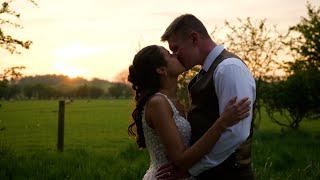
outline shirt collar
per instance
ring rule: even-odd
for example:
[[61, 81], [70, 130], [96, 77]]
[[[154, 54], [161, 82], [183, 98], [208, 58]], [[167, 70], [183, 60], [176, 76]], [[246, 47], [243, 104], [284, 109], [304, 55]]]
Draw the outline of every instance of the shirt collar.
[[212, 49], [208, 56], [206, 58], [202, 66], [202, 69], [206, 71], [206, 73], [209, 69], [214, 60], [219, 56], [224, 49], [224, 46], [222, 45], [217, 45], [216, 47]]

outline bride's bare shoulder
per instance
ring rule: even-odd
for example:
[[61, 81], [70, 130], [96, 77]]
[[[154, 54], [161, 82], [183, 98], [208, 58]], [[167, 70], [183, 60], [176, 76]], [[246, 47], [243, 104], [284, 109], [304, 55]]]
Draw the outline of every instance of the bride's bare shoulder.
[[158, 122], [158, 123], [160, 122], [159, 119], [163, 120], [168, 118], [164, 118], [167, 117], [173, 114], [172, 113], [170, 109], [170, 106], [168, 102], [164, 96], [158, 94], [154, 94], [146, 103], [145, 110], [145, 116], [146, 120], [150, 127], [154, 128], [154, 124]]
[[159, 110], [160, 107], [161, 109], [167, 107], [167, 108], [169, 107], [169, 103], [168, 102], [164, 96], [160, 94], [154, 94], [147, 102], [147, 108], [150, 109], [150, 108], [154, 109], [154, 108]]

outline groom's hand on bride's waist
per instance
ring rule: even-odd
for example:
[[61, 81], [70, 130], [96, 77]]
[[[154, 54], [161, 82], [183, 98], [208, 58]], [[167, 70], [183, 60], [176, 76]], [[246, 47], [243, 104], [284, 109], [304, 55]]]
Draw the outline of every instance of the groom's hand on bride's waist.
[[168, 180], [181, 179], [189, 177], [191, 175], [188, 172], [188, 171], [179, 170], [172, 162], [165, 164], [161, 166], [161, 167], [157, 169], [156, 178], [159, 180]]

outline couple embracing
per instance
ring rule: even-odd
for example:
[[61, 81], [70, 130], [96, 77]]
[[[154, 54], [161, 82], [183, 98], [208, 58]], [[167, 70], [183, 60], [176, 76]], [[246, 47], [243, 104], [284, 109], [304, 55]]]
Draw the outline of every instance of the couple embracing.
[[[136, 107], [132, 115], [134, 122], [128, 127], [129, 134], [135, 135], [137, 143], [140, 148], [147, 148], [150, 156], [150, 166], [143, 178], [147, 180], [156, 179], [254, 179], [251, 167], [251, 149], [253, 122], [252, 118], [254, 101], [256, 96], [255, 81], [246, 65], [240, 58], [212, 40], [202, 22], [190, 13], [177, 17], [168, 27], [160, 39], [168, 42], [171, 53], [163, 47], [155, 45], [145, 47], [136, 54], [130, 67], [128, 79], [131, 83], [135, 93]], [[201, 65], [201, 70], [189, 83], [188, 88], [191, 105], [187, 112], [177, 98], [177, 76], [197, 65]]]

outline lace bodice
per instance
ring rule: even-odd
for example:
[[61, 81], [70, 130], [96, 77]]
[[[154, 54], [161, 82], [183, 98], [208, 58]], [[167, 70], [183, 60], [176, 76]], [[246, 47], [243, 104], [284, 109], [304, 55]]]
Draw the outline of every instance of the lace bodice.
[[[145, 114], [143, 110], [142, 122], [145, 139], [150, 158], [150, 167], [147, 173], [144, 178], [145, 179], [152, 179], [154, 178], [150, 178], [154, 174], [155, 169], [168, 162], [168, 160], [165, 149], [164, 145], [161, 143], [159, 137], [155, 131], [155, 130], [150, 127], [147, 123], [145, 119]], [[156, 93], [166, 98], [170, 105], [172, 109], [173, 114], [173, 118], [181, 136], [185, 146], [189, 147], [189, 143], [191, 136], [191, 127], [188, 121], [183, 117], [179, 114], [179, 112], [175, 106], [169, 98], [165, 95], [161, 93]], [[146, 178], [146, 176], [149, 177], [149, 178]]]

